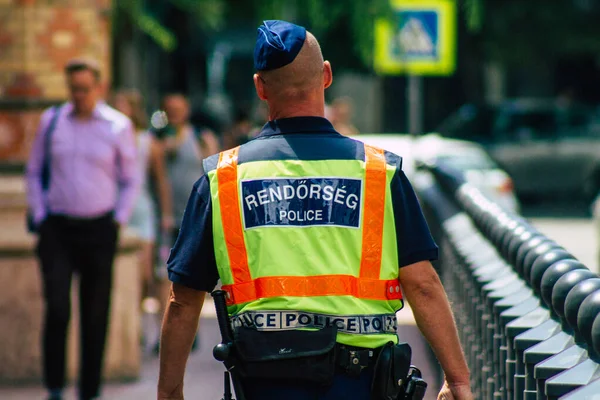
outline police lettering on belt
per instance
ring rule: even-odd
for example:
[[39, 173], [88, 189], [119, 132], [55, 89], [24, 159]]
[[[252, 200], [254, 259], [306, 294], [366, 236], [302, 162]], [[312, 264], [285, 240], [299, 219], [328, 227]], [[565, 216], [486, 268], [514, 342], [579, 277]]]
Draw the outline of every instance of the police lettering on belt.
[[[227, 379], [230, 374], [237, 400], [318, 398], [323, 399], [391, 399], [422, 398], [426, 386], [411, 362], [411, 347], [399, 341], [396, 315], [407, 299], [420, 329], [434, 351], [446, 376], [439, 399], [472, 399], [469, 384], [469, 372], [460, 346], [451, 310], [437, 274], [430, 263], [439, 255], [413, 190], [402, 170], [402, 159], [396, 155], [340, 135], [324, 117], [324, 92], [332, 83], [332, 66], [324, 60], [317, 39], [302, 27], [283, 21], [265, 21], [258, 29], [254, 55], [256, 72], [253, 79], [258, 97], [269, 105], [269, 120], [254, 140], [204, 160], [205, 173], [194, 185], [182, 223], [181, 231], [168, 260], [169, 279], [173, 282], [161, 337], [158, 399], [183, 399], [183, 375], [206, 293], [213, 291], [219, 279], [222, 287], [213, 294], [223, 341], [214, 350], [215, 357], [225, 363]], [[230, 389], [226, 389], [224, 399], [233, 398]]]

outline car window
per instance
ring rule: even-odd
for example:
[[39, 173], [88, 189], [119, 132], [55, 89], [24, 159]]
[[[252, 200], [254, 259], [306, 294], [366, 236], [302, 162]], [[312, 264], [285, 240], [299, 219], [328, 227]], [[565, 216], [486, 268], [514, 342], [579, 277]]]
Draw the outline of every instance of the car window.
[[504, 141], [514, 141], [518, 142], [536, 140], [550, 139], [555, 137], [558, 127], [556, 113], [552, 110], [507, 110], [501, 113], [494, 128], [495, 136]]
[[446, 137], [474, 141], [489, 141], [491, 138], [491, 129], [493, 124], [494, 114], [493, 110], [488, 107], [480, 107], [469, 104], [462, 107], [456, 112], [449, 117], [438, 127], [437, 132]]

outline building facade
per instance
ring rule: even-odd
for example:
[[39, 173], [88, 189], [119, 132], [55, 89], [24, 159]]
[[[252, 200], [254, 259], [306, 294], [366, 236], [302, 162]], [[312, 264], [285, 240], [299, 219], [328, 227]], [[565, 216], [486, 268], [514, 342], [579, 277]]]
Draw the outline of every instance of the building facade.
[[40, 114], [46, 107], [65, 100], [67, 95], [64, 79], [63, 68], [66, 61], [73, 57], [82, 56], [93, 57], [102, 63], [105, 82], [110, 82], [111, 27], [110, 22], [111, 0], [0, 0], [0, 165], [22, 165], [25, 161], [38, 124]]

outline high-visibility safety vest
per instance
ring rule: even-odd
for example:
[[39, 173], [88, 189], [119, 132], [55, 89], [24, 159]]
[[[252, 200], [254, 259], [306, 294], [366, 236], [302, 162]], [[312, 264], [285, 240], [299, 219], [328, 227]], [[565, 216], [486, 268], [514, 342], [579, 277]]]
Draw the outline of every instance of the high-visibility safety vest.
[[395, 313], [403, 307], [402, 294], [398, 279], [399, 268], [390, 183], [396, 171], [396, 165], [387, 164], [383, 150], [365, 145], [365, 160], [322, 160], [314, 161], [286, 160], [248, 161], [238, 165], [239, 147], [220, 153], [216, 169], [208, 171], [213, 209], [213, 237], [216, 261], [223, 289], [227, 292], [228, 310], [234, 326], [249, 326], [261, 330], [310, 329], [335, 324], [338, 328], [338, 343], [375, 349], [390, 341], [397, 342]]

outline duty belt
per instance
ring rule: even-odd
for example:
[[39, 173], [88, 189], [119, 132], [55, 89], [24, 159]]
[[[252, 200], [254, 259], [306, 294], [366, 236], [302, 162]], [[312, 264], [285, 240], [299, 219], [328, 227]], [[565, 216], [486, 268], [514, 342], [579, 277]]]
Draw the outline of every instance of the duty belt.
[[333, 315], [296, 311], [280, 311], [263, 310], [259, 311], [248, 311], [232, 316], [231, 319], [234, 329], [243, 326], [255, 329], [261, 331], [270, 331], [289, 330], [305, 328], [321, 328], [334, 325], [338, 327], [338, 332], [342, 333], [363, 335], [368, 334], [395, 334], [397, 331], [397, 320], [395, 314], [359, 315]]
[[371, 349], [349, 346], [340, 344], [336, 344], [337, 349], [336, 356], [336, 365], [348, 375], [356, 377], [366, 368], [373, 367], [382, 348]]

